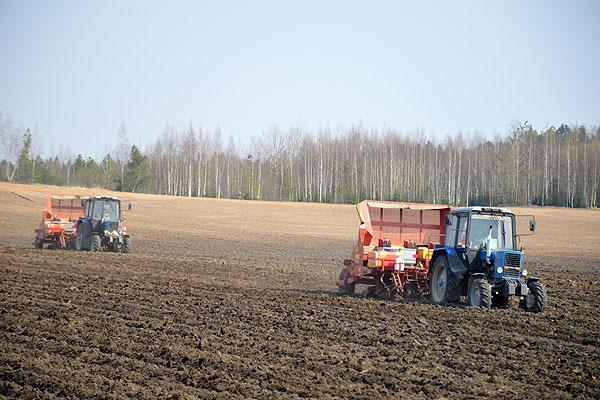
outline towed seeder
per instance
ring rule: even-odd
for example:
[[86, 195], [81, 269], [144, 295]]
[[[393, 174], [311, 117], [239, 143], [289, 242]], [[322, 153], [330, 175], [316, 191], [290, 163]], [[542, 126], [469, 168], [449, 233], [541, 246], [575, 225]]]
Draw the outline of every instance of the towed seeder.
[[340, 293], [353, 295], [356, 284], [368, 285], [367, 295], [376, 297], [391, 298], [398, 294], [409, 296], [428, 295], [430, 290], [428, 277], [429, 267], [435, 245], [441, 243], [446, 229], [445, 219], [451, 210], [451, 206], [427, 204], [400, 203], [377, 201], [363, 201], [356, 206], [360, 222], [358, 241], [352, 252], [352, 258], [344, 261], [345, 268], [341, 272], [338, 284]]
[[40, 228], [35, 230], [36, 236], [34, 243], [35, 248], [39, 249], [43, 249], [46, 243], [48, 249], [74, 249], [76, 234], [76, 225], [79, 218], [83, 216], [84, 209], [81, 204], [81, 196], [75, 195], [47, 195], [46, 202], [46, 207], [43, 212], [43, 216]]

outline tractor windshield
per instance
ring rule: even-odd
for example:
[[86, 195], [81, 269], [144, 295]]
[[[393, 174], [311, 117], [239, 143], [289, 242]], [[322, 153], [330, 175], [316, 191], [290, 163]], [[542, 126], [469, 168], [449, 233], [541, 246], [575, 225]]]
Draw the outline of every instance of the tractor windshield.
[[492, 249], [513, 249], [513, 237], [512, 218], [506, 215], [472, 214], [469, 235], [469, 248], [479, 248], [483, 247], [491, 227]]
[[102, 218], [105, 220], [116, 220], [120, 219], [119, 216], [120, 212], [119, 207], [119, 202], [112, 200], [105, 200], [98, 202], [102, 213]]

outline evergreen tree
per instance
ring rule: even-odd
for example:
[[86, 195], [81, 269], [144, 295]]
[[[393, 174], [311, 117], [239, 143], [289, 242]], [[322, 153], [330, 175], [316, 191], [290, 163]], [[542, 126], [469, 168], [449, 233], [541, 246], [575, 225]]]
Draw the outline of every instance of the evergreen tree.
[[147, 192], [152, 181], [152, 176], [149, 172], [149, 166], [147, 156], [142, 154], [136, 145], [132, 145], [130, 160], [126, 166], [124, 175], [122, 180], [123, 184], [122, 191], [133, 192]]
[[23, 146], [19, 157], [18, 164], [18, 174], [17, 172], [18, 181], [25, 183], [33, 183], [34, 181], [33, 160], [31, 154], [32, 137], [29, 129], [27, 129], [23, 136]]
[[[113, 189], [119, 186], [115, 184], [118, 174], [118, 168], [117, 164], [113, 159], [110, 154], [107, 154], [102, 161], [100, 165], [100, 171], [101, 187], [108, 189]], [[120, 181], [120, 177], [118, 180]]]

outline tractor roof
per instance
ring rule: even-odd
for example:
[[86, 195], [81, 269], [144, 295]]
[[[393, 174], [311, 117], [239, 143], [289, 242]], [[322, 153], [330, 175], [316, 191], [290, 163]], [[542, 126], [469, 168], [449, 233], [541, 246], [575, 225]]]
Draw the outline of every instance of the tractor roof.
[[98, 199], [115, 200], [119, 200], [119, 198], [112, 196], [92, 196], [88, 198], [91, 199]]
[[475, 207], [466, 207], [454, 208], [451, 213], [464, 212], [494, 212], [507, 213], [512, 214], [512, 211], [506, 208], [492, 207], [473, 206]]

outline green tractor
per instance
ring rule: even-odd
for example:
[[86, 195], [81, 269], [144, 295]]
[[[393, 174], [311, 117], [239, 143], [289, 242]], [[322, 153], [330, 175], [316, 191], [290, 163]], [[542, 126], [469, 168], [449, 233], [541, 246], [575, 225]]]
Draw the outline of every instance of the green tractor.
[[[122, 217], [121, 204], [120, 200], [115, 197], [103, 196], [96, 196], [87, 198], [82, 200], [81, 204], [84, 208], [84, 216], [77, 221], [75, 246], [77, 251], [88, 250], [92, 252], [103, 251], [109, 251], [125, 253], [132, 253], [132, 242], [130, 237], [127, 233], [125, 221]], [[129, 203], [128, 210], [131, 210], [131, 203]]]

